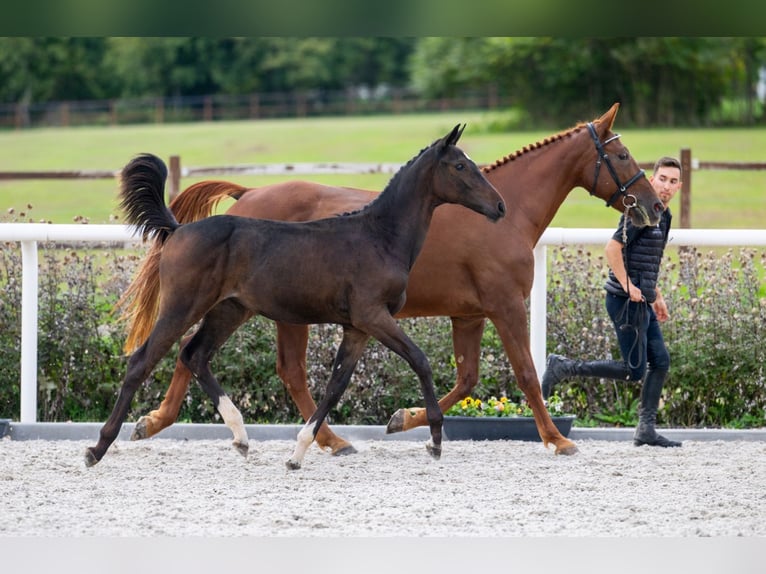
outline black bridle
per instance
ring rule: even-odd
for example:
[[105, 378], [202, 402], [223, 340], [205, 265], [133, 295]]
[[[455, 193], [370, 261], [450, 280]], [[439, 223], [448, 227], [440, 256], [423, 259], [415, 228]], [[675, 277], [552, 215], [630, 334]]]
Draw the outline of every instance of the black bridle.
[[[619, 138], [621, 134], [616, 134], [602, 143], [592, 123], [588, 123], [588, 128], [597, 151], [597, 160], [595, 170], [594, 183], [590, 194], [594, 195], [598, 180], [602, 159], [618, 188], [605, 204], [609, 208], [619, 196], [623, 196], [623, 204], [626, 210], [623, 220], [622, 241], [622, 253], [625, 270], [629, 282], [630, 278], [626, 253], [628, 211], [636, 205], [637, 200], [635, 196], [627, 193], [628, 188], [646, 174], [642, 168], [624, 184], [622, 184], [604, 148], [607, 144]], [[639, 357], [641, 357], [643, 340], [640, 332], [645, 322], [646, 304], [645, 298], [643, 305], [638, 306], [634, 320], [630, 320], [629, 313], [630, 297], [627, 297], [624, 307], [617, 320], [623, 320], [623, 324], [619, 327], [621, 331], [631, 330], [635, 331], [635, 342], [625, 359], [630, 369], [637, 367], [631, 361], [634, 350], [638, 349]]]
[[627, 190], [642, 177], [646, 174], [643, 169], [639, 169], [639, 171], [624, 184], [622, 184], [617, 173], [613, 166], [609, 157], [605, 150], [605, 146], [614, 140], [619, 138], [621, 134], [616, 134], [602, 143], [600, 140], [592, 122], [587, 124], [591, 136], [595, 145], [597, 152], [597, 159], [595, 169], [594, 183], [589, 193], [594, 196], [602, 162], [605, 164], [618, 188], [606, 203], [607, 208], [611, 206], [619, 196], [623, 196], [623, 206], [630, 207], [636, 204], [636, 198], [633, 194], [628, 194]]

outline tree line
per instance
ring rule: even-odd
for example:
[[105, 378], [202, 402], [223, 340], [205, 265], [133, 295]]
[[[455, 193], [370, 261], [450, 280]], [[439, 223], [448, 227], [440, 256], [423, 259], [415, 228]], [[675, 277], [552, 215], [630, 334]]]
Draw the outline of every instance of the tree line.
[[0, 37], [0, 103], [13, 104], [150, 97], [165, 98], [207, 95], [350, 90], [368, 94], [384, 93], [388, 89], [408, 89], [426, 98], [449, 98], [469, 89], [496, 89], [536, 123], [563, 124], [619, 101], [626, 104], [621, 122], [638, 126], [738, 125], [765, 122], [762, 91], [766, 80], [766, 38], [639, 37], [635, 38], [387, 37], [268, 37], [244, 38], [168, 37]]

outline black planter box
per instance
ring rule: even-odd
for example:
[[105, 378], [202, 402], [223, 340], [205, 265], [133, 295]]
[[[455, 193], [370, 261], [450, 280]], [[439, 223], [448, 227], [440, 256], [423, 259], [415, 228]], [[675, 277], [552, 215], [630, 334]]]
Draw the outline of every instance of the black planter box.
[[[533, 417], [479, 417], [457, 416], [444, 416], [443, 431], [447, 440], [508, 440], [541, 441], [535, 422]], [[570, 432], [575, 416], [571, 415], [551, 417], [554, 424], [561, 434], [566, 437]]]

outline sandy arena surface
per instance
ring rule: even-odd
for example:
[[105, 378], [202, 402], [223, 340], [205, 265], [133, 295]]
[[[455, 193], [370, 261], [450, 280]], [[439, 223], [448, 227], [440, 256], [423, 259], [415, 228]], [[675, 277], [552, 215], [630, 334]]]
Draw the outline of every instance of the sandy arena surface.
[[420, 441], [354, 441], [359, 454], [336, 458], [311, 446], [300, 470], [287, 472], [284, 463], [293, 450], [293, 440], [253, 441], [247, 460], [230, 448], [230, 440], [191, 440], [155, 439], [139, 442], [117, 440], [97, 466], [85, 468], [82, 453], [93, 441], [45, 440], [12, 441], [8, 437], [0, 441], [0, 536], [38, 537], [149, 536], [388, 537], [539, 537], [762, 537], [766, 535], [766, 443], [759, 441], [686, 441], [681, 449], [635, 448], [629, 441], [579, 441], [580, 453], [572, 457], [556, 456], [539, 443], [511, 441], [474, 442], [446, 441], [441, 461], [431, 460]]

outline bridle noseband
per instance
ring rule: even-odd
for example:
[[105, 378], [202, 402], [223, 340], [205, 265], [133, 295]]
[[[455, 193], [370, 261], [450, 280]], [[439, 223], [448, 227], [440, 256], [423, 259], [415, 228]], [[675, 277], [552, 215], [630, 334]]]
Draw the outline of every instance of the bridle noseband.
[[630, 207], [635, 205], [637, 201], [635, 196], [627, 193], [627, 190], [638, 180], [646, 174], [642, 168], [624, 184], [622, 184], [605, 150], [605, 146], [614, 140], [619, 138], [621, 134], [616, 134], [602, 143], [600, 139], [591, 121], [587, 126], [597, 151], [597, 159], [595, 168], [594, 183], [589, 193], [594, 196], [595, 193], [602, 161], [604, 162], [618, 188], [606, 203], [606, 207], [610, 207], [619, 196], [623, 196], [623, 206]]

